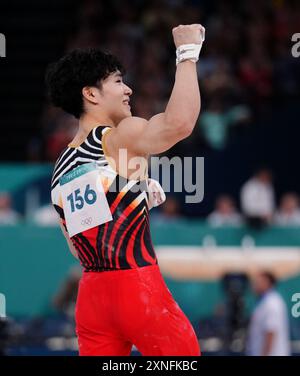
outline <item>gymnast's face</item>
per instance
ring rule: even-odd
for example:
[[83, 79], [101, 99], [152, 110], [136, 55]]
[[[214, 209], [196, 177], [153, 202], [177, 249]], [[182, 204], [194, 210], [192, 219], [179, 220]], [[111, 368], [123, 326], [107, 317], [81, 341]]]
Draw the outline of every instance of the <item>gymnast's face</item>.
[[85, 87], [82, 92], [85, 99], [85, 108], [87, 112], [101, 114], [105, 118], [111, 119], [116, 126], [123, 118], [132, 117], [131, 108], [129, 103], [132, 92], [131, 88], [124, 84], [122, 74], [118, 71], [117, 71], [110, 74], [108, 77], [101, 81], [101, 84], [97, 87], [95, 86]]
[[107, 78], [102, 81], [101, 86], [99, 90], [98, 97], [99, 110], [105, 111], [108, 117], [112, 119], [116, 125], [122, 120], [127, 117], [132, 116], [131, 111], [131, 107], [129, 103], [132, 92], [131, 88], [126, 85], [123, 81], [123, 77], [119, 71], [110, 74]]
[[267, 291], [272, 287], [267, 277], [260, 273], [257, 273], [252, 280], [252, 288], [255, 293], [259, 296], [263, 294]]

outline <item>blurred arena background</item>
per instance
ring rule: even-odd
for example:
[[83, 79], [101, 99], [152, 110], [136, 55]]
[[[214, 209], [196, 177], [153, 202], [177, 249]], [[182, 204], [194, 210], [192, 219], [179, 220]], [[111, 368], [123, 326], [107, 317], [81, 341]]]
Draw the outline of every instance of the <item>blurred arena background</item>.
[[[75, 1], [27, 1], [23, 3], [12, 0], [0, 4], [0, 32], [6, 36], [6, 58], [0, 58], [1, 131], [0, 196], [0, 316], [8, 316], [0, 318], [0, 353], [10, 355], [26, 355], [77, 354], [73, 312], [80, 270], [56, 224], [56, 218], [50, 204], [50, 178], [54, 161], [63, 147], [72, 139], [76, 130], [76, 120], [49, 105], [44, 86], [44, 72], [48, 63], [57, 59], [65, 52], [77, 47], [98, 46], [119, 56], [128, 70], [125, 80], [134, 90], [132, 101], [134, 114], [146, 118], [163, 110], [172, 87], [175, 69], [175, 51], [170, 30], [179, 24], [202, 23], [206, 28], [206, 40], [201, 53], [198, 69], [202, 100], [201, 114], [192, 136], [176, 145], [166, 156], [200, 156], [205, 158], [204, 200], [198, 204], [185, 204], [184, 193], [170, 192], [166, 204], [151, 212], [153, 238], [162, 272], [173, 295], [194, 326], [204, 354], [231, 355], [244, 355], [249, 320], [255, 301], [250, 281], [255, 272], [262, 269], [271, 271], [279, 280], [278, 289], [287, 306], [293, 355], [300, 355], [300, 317], [292, 313], [293, 295], [300, 292], [300, 176], [299, 172], [300, 60], [292, 55], [292, 35], [300, 31], [300, 3], [295, 0], [259, 0], [229, 1], [205, 0], [105, 1], [97, 0]], [[255, 191], [261, 198], [256, 200]]]

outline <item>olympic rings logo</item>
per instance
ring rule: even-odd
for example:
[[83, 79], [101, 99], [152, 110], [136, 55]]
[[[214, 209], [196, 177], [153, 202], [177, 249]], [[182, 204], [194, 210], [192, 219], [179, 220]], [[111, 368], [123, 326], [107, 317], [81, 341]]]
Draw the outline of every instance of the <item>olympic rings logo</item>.
[[81, 225], [90, 225], [92, 222], [92, 217], [89, 217], [81, 221]]

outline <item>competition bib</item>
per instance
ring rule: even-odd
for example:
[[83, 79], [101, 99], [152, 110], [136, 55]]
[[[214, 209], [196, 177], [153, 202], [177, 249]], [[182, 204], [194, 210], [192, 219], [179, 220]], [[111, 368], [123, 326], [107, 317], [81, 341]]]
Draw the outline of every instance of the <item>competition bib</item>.
[[59, 179], [60, 189], [67, 229], [70, 237], [71, 237], [81, 232], [100, 225], [113, 219], [111, 213], [103, 187], [99, 170], [96, 163], [87, 163], [76, 168], [70, 172], [64, 175]]

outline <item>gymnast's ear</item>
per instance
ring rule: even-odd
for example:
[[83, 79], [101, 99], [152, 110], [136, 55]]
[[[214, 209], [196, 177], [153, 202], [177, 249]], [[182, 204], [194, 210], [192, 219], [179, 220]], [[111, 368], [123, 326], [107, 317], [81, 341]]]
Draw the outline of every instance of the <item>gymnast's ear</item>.
[[84, 88], [83, 86], [82, 92], [83, 98], [92, 103], [97, 104], [99, 103], [100, 96], [99, 89], [93, 86], [85, 86]]

